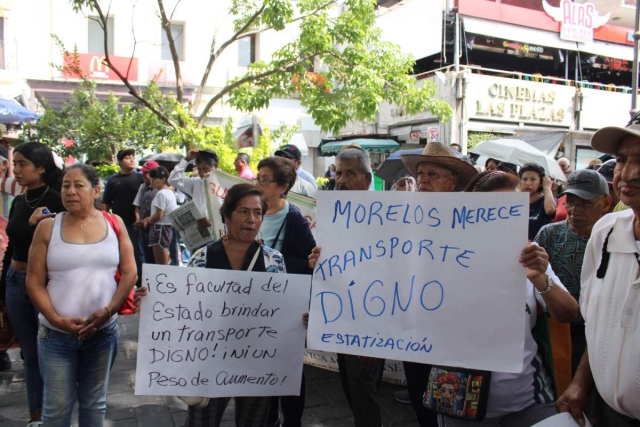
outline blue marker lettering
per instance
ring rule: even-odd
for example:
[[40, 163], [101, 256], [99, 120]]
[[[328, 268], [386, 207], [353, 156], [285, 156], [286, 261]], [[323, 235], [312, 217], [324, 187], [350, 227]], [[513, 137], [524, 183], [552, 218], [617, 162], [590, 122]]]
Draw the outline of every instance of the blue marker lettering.
[[[316, 297], [320, 297], [321, 308], [322, 310], [325, 324], [334, 322], [339, 319], [341, 315], [343, 310], [343, 306], [342, 299], [338, 294], [334, 292], [325, 291], [317, 294], [316, 293]], [[338, 301], [340, 305], [339, 313], [330, 321], [327, 316], [327, 312], [325, 302], [325, 295], [332, 295], [338, 298]]]
[[[371, 225], [373, 215], [374, 216], [376, 216], [380, 222], [381, 227], [383, 224], [383, 220], [380, 214], [379, 213], [383, 206], [384, 205], [380, 202], [376, 201], [371, 204], [368, 220], [368, 225]], [[375, 209], [374, 211], [374, 207], [375, 205]]]
[[[444, 297], [444, 289], [441, 283], [435, 280], [428, 282], [424, 285], [422, 289], [420, 298], [421, 304], [424, 309], [428, 311], [434, 311], [438, 309], [442, 305]], [[431, 284], [435, 284], [439, 286], [440, 292], [440, 301], [435, 307], [429, 308], [425, 305], [424, 297], [425, 291]]]
[[394, 218], [391, 217], [398, 214], [398, 211], [393, 209], [395, 209], [399, 208], [403, 205], [390, 205], [387, 207], [386, 220], [394, 222], [398, 220]]
[[511, 206], [510, 211], [511, 212], [509, 212], [511, 216], [521, 216], [521, 214], [519, 211], [519, 209], [523, 207], [523, 205], [513, 205], [515, 206]]
[[470, 258], [465, 254], [473, 254], [476, 252], [468, 250], [464, 250], [464, 252], [460, 254], [456, 257], [456, 262], [463, 267], [468, 268], [469, 268], [469, 265], [466, 265], [461, 262], [460, 259], [470, 260]]
[[426, 239], [424, 239], [420, 241], [419, 246], [419, 250], [418, 255], [421, 256], [422, 254], [423, 248], [429, 254], [432, 260], [436, 260], [433, 254], [429, 248], [433, 243], [433, 241]]
[[430, 209], [428, 214], [429, 218], [436, 221], [436, 223], [430, 223], [429, 226], [432, 227], [436, 227], [440, 226], [441, 222], [441, 221], [438, 216], [433, 216], [434, 211], [436, 213], [434, 214], [439, 214], [438, 210], [434, 207], [435, 208]]
[[344, 207], [344, 209], [340, 209], [342, 208], [342, 204], [340, 200], [337, 200], [334, 207], [334, 216], [332, 221], [335, 225], [338, 214], [343, 215], [347, 214], [346, 227], [348, 230], [350, 225], [351, 211], [351, 202], [347, 201]]
[[367, 301], [369, 293], [373, 286], [379, 283], [381, 287], [385, 287], [384, 286], [383, 282], [379, 280], [376, 280], [368, 286], [363, 299], [363, 305], [365, 312], [369, 315], [373, 317], [377, 317], [381, 316], [384, 312], [386, 308], [386, 304], [383, 298], [379, 296], [374, 296], [370, 298], [370, 301], [378, 300], [381, 302], [382, 306], [378, 314], [374, 314], [369, 310]]
[[400, 287], [398, 282], [396, 282], [394, 292], [394, 296], [392, 308], [391, 315], [394, 315], [396, 307], [405, 312], [407, 311], [411, 303], [413, 293], [415, 278], [415, 274], [411, 279], [411, 284], [409, 292], [409, 297], [407, 302], [405, 306], [403, 307], [400, 300], [399, 291], [399, 287]]

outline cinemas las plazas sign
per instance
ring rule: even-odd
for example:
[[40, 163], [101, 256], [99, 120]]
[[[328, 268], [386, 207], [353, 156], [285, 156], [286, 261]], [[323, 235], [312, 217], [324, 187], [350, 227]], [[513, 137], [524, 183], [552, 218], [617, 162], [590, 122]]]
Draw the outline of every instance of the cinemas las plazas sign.
[[551, 6], [546, 0], [542, 0], [543, 7], [546, 13], [556, 21], [561, 23], [560, 38], [564, 40], [579, 42], [584, 43], [593, 41], [593, 34], [594, 30], [606, 24], [610, 18], [610, 14], [600, 15], [594, 4], [589, 2], [580, 4], [574, 2], [570, 0], [561, 0], [559, 7]]

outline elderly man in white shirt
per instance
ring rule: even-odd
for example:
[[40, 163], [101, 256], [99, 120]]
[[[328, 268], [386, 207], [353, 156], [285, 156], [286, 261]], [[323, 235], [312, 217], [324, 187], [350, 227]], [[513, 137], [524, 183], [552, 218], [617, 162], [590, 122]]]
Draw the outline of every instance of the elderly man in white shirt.
[[626, 128], [606, 127], [595, 133], [591, 142], [593, 148], [598, 151], [615, 155], [617, 162], [614, 170], [613, 185], [619, 192], [621, 201], [632, 209], [606, 215], [595, 224], [587, 247], [581, 277], [580, 311], [585, 319], [587, 348], [573, 381], [565, 393], [556, 401], [559, 411], [571, 412], [575, 419], [584, 426], [583, 411], [586, 406], [589, 394], [593, 391], [590, 417], [598, 419], [598, 425], [619, 427], [640, 426], [640, 178], [640, 112], [633, 117]]

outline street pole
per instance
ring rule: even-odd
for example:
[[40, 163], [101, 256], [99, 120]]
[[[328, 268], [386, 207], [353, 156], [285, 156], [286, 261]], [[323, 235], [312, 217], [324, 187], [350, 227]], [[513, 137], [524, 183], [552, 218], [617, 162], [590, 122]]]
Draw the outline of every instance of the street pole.
[[454, 22], [455, 29], [454, 27], [454, 70], [456, 73], [459, 72], [460, 66], [460, 59], [459, 61], [460, 53], [460, 28], [459, 15], [456, 9], [455, 15]]
[[636, 4], [635, 29], [633, 36], [634, 42], [634, 58], [632, 70], [632, 90], [631, 109], [630, 114], [632, 118], [637, 111], [638, 85], [638, 71], [639, 73], [638, 65], [638, 53], [640, 34], [640, 5]]

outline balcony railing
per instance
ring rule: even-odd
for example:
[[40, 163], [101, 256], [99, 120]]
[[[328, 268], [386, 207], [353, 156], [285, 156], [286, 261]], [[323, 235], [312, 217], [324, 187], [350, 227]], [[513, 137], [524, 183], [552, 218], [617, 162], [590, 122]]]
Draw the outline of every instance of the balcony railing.
[[[611, 84], [604, 84], [585, 80], [579, 81], [561, 78], [554, 76], [545, 76], [539, 73], [530, 74], [503, 70], [494, 69], [477, 66], [461, 65], [459, 70], [463, 71], [467, 70], [473, 73], [491, 75], [496, 77], [511, 78], [520, 80], [544, 83], [549, 84], [557, 84], [586, 89], [594, 89], [612, 92], [631, 94], [633, 88], [626, 86], [618, 86]], [[416, 75], [416, 78], [419, 80], [431, 77], [439, 72], [446, 73], [453, 70], [454, 65], [451, 65]]]

